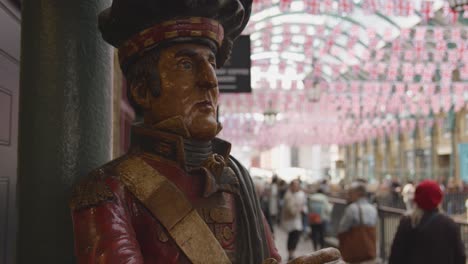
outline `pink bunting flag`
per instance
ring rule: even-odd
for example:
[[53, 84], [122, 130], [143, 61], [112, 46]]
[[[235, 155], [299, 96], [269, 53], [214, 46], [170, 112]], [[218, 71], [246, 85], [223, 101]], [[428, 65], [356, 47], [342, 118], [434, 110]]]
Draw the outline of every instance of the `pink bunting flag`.
[[364, 0], [363, 4], [363, 8], [366, 14], [372, 14], [376, 12], [378, 8], [378, 4], [377, 0]]
[[358, 40], [357, 36], [353, 35], [352, 35], [350, 36], [349, 37], [347, 43], [347, 49], [352, 49], [354, 47]]
[[315, 15], [320, 13], [320, 0], [304, 0], [304, 3], [305, 9], [307, 13]]
[[297, 63], [296, 67], [296, 71], [299, 75], [300, 74], [304, 72], [304, 64], [302, 63]]
[[333, 0], [323, 0], [324, 4], [324, 10], [325, 12], [329, 12], [333, 11]]
[[433, 9], [433, 1], [427, 0], [429, 1], [422, 1], [421, 6], [421, 12], [423, 16], [423, 18], [426, 22], [434, 16]]
[[[464, 58], [463, 56], [465, 52], [467, 47], [466, 48], [465, 41], [461, 40], [460, 40], [456, 42], [457, 47], [458, 57], [461, 59], [459, 60], [463, 60]], [[468, 40], [466, 43], [468, 44]], [[468, 56], [467, 57], [468, 59]]]
[[422, 80], [420, 81], [428, 83], [432, 82], [432, 78], [434, 74], [435, 69], [435, 65], [433, 64], [429, 64], [424, 68], [422, 76]]
[[378, 69], [378, 74], [385, 74], [387, 68], [387, 64], [383, 62], [382, 62], [380, 63], [379, 63], [377, 67]]
[[451, 83], [452, 79], [452, 75], [453, 67], [451, 64], [442, 64], [441, 67], [441, 82], [442, 82], [446, 85], [450, 83]]
[[405, 90], [406, 88], [404, 83], [396, 83], [395, 86], [395, 93], [396, 95], [400, 95], [400, 96], [404, 94], [405, 92]]
[[433, 29], [434, 40], [435, 39], [437, 41], [443, 41], [444, 39], [444, 29], [441, 27], [437, 27]]
[[445, 41], [441, 40], [442, 41], [438, 41], [436, 45], [436, 51], [434, 55], [434, 60], [438, 61], [442, 61], [445, 56], [445, 52], [447, 51], [447, 43]]
[[387, 15], [392, 16], [394, 15], [394, 2], [391, 0], [389, 1], [385, 1], [386, 3], [385, 8], [385, 12]]
[[415, 41], [414, 44], [414, 54], [418, 60], [424, 60], [426, 56], [425, 55], [425, 42], [423, 41]]
[[388, 69], [387, 76], [387, 80], [391, 80], [392, 81], [396, 80], [398, 73], [398, 67], [395, 67], [391, 65], [390, 66]]
[[466, 63], [462, 69], [461, 67], [460, 74], [461, 79], [468, 80], [468, 62], [467, 65]]
[[424, 64], [422, 63], [417, 63], [415, 66], [414, 70], [415, 74], [421, 75], [423, 72], [424, 68]]
[[458, 20], [459, 16], [459, 14], [458, 12], [454, 10], [450, 7], [448, 2], [445, 2], [444, 5], [443, 12], [446, 17], [448, 22], [452, 24], [456, 24]]
[[399, 53], [401, 50], [401, 40], [397, 39], [398, 40], [394, 40], [392, 43], [392, 51], [395, 53]]
[[383, 37], [384, 41], [389, 42], [392, 40], [393, 36], [393, 32], [392, 28], [389, 27], [384, 30], [384, 32]]
[[414, 54], [414, 51], [412, 50], [406, 50], [404, 53], [404, 60], [409, 61], [413, 61], [414, 57], [413, 58]]
[[377, 65], [373, 64], [371, 64], [372, 66], [370, 70], [369, 69], [369, 73], [371, 80], [377, 80], [379, 74]]
[[459, 55], [458, 50], [455, 50], [451, 49], [453, 50], [448, 50], [448, 61], [452, 63], [454, 63], [458, 62], [459, 58]]
[[403, 79], [408, 82], [413, 81], [414, 77], [414, 69], [412, 64], [408, 63], [404, 63], [403, 66]]
[[417, 27], [415, 30], [415, 34], [414, 39], [418, 41], [424, 41], [426, 33], [426, 28], [424, 27]]
[[314, 27], [315, 31], [315, 35], [318, 37], [324, 37], [325, 30], [325, 26], [323, 25], [318, 25]]
[[385, 55], [385, 51], [381, 49], [379, 49], [375, 51], [375, 60], [378, 61], [382, 61], [384, 59]]
[[291, 7], [292, 0], [280, 0], [280, 10], [283, 12], [288, 11]]
[[262, 45], [263, 49], [267, 51], [270, 50], [271, 42], [271, 35], [270, 31], [265, 30], [262, 35]]
[[[400, 16], [408, 16], [412, 15], [414, 11], [412, 3], [412, 1], [406, 0], [397, 0], [396, 8], [397, 12], [396, 13]], [[390, 0], [389, 2], [391, 2]]]
[[460, 28], [456, 27], [453, 27], [451, 30], [451, 41], [453, 42], [457, 42], [457, 41], [461, 40], [461, 32]]

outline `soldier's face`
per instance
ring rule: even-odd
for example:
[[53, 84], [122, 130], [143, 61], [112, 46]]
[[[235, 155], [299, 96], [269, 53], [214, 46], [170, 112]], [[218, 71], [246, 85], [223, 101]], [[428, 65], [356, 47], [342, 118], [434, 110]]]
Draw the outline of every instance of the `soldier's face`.
[[211, 49], [204, 45], [183, 43], [184, 44], [176, 44], [161, 51], [158, 67], [161, 81], [161, 91], [160, 96], [152, 98], [151, 109], [153, 116], [158, 117], [159, 121], [175, 116], [182, 116], [185, 124], [194, 139], [203, 140], [209, 140], [215, 137], [218, 129], [216, 117], [219, 93], [218, 84], [215, 71], [216, 65], [216, 60], [215, 55]]

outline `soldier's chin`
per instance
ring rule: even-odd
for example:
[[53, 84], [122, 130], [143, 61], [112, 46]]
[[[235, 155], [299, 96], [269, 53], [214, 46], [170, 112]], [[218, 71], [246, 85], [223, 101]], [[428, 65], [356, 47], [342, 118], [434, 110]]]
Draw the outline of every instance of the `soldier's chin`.
[[193, 139], [198, 140], [204, 141], [211, 140], [217, 135], [218, 129], [218, 124], [214, 115], [196, 115], [188, 122], [187, 127]]

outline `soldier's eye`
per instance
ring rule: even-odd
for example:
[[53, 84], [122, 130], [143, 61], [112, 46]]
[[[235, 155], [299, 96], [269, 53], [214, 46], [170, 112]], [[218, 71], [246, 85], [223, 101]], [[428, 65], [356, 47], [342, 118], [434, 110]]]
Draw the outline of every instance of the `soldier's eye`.
[[179, 68], [183, 70], [191, 70], [193, 66], [192, 64], [193, 63], [187, 60], [184, 60], [179, 63]]

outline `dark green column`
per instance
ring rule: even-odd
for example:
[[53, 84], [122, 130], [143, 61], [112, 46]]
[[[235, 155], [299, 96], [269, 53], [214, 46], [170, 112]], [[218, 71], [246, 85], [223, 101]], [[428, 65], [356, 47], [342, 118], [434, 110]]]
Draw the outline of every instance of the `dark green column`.
[[17, 263], [24, 264], [36, 263], [61, 264], [74, 262], [72, 225], [68, 204], [73, 184], [93, 169], [109, 160], [111, 153], [111, 105], [112, 49], [102, 41], [97, 25], [97, 14], [110, 5], [111, 0], [85, 0], [75, 1], [53, 0], [24, 0], [22, 4], [22, 25], [19, 142], [18, 187], [19, 227], [18, 234]]

